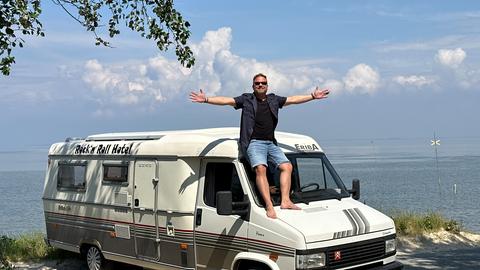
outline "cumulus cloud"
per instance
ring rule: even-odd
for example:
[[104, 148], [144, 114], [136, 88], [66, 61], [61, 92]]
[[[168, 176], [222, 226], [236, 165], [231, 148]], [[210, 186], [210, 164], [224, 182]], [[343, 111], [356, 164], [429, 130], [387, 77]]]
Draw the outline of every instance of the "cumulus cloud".
[[393, 81], [403, 86], [411, 86], [420, 87], [429, 85], [433, 84], [435, 80], [424, 76], [410, 75], [412, 76], [397, 76], [393, 78]]
[[344, 84], [347, 91], [352, 92], [357, 90], [363, 93], [371, 94], [378, 90], [379, 85], [380, 81], [380, 77], [377, 71], [367, 65], [362, 63], [355, 66], [348, 71], [346, 75], [343, 79]]
[[438, 51], [435, 57], [438, 62], [443, 65], [449, 67], [453, 68], [457, 68], [464, 60], [467, 56], [465, 51], [460, 48], [458, 48], [453, 50], [443, 49], [438, 50]]
[[335, 74], [331, 70], [308, 64], [304, 65], [277, 65], [239, 56], [231, 52], [232, 28], [224, 27], [214, 31], [208, 31], [200, 42], [190, 45], [196, 59], [196, 65], [191, 69], [187, 69], [181, 66], [176, 59], [168, 59], [159, 55], [143, 61], [114, 64], [103, 64], [94, 59], [87, 61], [84, 67], [83, 81], [89, 86], [94, 98], [101, 104], [115, 104], [120, 106], [131, 105], [145, 105], [153, 107], [162, 102], [183, 94], [186, 100], [188, 91], [202, 89], [209, 95], [218, 95], [235, 96], [247, 91], [251, 91], [251, 81], [254, 74], [262, 72], [268, 76], [271, 90], [278, 94], [285, 95], [307, 93], [317, 86], [330, 88], [335, 92], [342, 92], [345, 88], [350, 92], [361, 92], [372, 93], [378, 88], [379, 76], [377, 72], [366, 64], [360, 64], [349, 70], [343, 80], [335, 78]]

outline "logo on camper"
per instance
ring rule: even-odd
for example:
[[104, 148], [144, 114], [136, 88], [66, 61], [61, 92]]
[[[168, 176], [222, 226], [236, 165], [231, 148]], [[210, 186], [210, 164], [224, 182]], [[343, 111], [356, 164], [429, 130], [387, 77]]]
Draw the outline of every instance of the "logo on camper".
[[311, 151], [320, 150], [318, 146], [315, 144], [295, 144], [295, 146], [296, 150], [305, 151]]
[[336, 261], [341, 260], [342, 256], [341, 255], [341, 251], [335, 251], [334, 254], [334, 260]]
[[129, 143], [131, 144], [102, 144], [96, 145], [84, 144], [80, 144], [75, 147], [75, 151], [74, 154], [81, 155], [81, 154], [100, 155], [130, 155], [132, 151], [133, 143]]

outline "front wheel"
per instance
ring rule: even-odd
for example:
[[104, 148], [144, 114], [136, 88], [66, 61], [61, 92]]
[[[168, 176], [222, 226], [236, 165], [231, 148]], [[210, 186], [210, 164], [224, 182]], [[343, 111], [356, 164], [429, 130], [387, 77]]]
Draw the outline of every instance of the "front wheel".
[[252, 270], [270, 270], [270, 268], [263, 264], [256, 262], [251, 262], [241, 266], [240, 267], [239, 269]]
[[89, 270], [102, 270], [106, 267], [104, 267], [105, 261], [101, 252], [98, 248], [94, 246], [90, 246], [87, 251], [86, 255], [86, 259], [87, 265]]

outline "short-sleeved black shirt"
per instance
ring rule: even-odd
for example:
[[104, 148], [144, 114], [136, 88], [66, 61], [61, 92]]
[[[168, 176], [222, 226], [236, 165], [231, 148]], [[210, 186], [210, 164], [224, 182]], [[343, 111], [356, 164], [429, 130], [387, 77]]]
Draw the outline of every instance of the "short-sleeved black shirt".
[[[245, 156], [255, 125], [255, 118], [257, 110], [257, 104], [255, 95], [252, 93], [245, 93], [240, 96], [234, 98], [235, 102], [235, 109], [242, 109], [242, 113], [240, 127], [240, 149]], [[267, 103], [271, 113], [275, 122], [278, 123], [278, 110], [283, 107], [285, 103], [287, 98], [282, 96], [278, 96], [272, 93], [267, 95]], [[272, 142], [276, 143], [275, 137]]]
[[276, 127], [278, 121], [274, 117], [269, 108], [268, 104], [266, 100], [262, 101], [257, 98], [257, 110], [255, 116], [255, 124], [253, 132], [250, 139], [264, 140], [273, 141], [274, 139], [274, 131]]

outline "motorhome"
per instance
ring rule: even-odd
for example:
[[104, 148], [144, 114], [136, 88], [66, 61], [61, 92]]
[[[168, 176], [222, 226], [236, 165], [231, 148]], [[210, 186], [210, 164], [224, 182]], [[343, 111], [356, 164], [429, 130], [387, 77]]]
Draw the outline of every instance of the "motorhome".
[[270, 165], [268, 175], [272, 198], [278, 218], [268, 218], [256, 186], [254, 173], [239, 151], [238, 142], [239, 128], [217, 128], [194, 130], [100, 134], [53, 144], [48, 152], [48, 166], [44, 185], [43, 202], [46, 225], [46, 240], [51, 246], [85, 255], [88, 268], [92, 270], [103, 269], [108, 259], [152, 269], [260, 269], [264, 270], [313, 269], [401, 269], [402, 265], [396, 261], [396, 232], [392, 219], [359, 201], [360, 186], [356, 181], [351, 189], [346, 188], [318, 143], [309, 136], [280, 132], [274, 133], [279, 145], [293, 164], [291, 198], [302, 210], [280, 210], [279, 173]]

